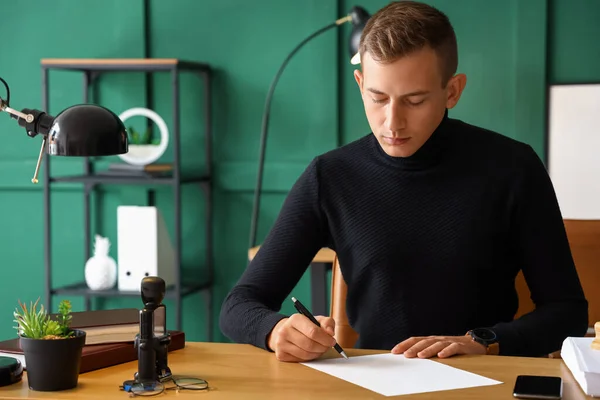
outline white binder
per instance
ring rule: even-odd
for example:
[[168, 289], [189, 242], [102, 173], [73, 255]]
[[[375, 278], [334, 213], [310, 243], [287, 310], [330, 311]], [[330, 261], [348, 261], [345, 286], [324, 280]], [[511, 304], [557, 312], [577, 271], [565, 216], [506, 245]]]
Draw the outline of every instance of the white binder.
[[175, 267], [174, 262], [174, 250], [163, 218], [158, 208], [151, 206], [117, 206], [118, 271], [118, 289], [125, 291], [140, 291], [141, 280], [146, 276], [158, 276], [164, 280], [167, 286], [174, 284]]

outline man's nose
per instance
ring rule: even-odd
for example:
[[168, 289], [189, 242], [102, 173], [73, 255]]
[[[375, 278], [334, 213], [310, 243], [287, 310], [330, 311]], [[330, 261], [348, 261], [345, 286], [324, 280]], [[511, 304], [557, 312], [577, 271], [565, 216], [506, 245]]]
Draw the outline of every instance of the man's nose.
[[406, 127], [406, 117], [404, 111], [400, 105], [395, 102], [391, 102], [388, 106], [386, 114], [386, 129], [392, 132], [402, 129]]

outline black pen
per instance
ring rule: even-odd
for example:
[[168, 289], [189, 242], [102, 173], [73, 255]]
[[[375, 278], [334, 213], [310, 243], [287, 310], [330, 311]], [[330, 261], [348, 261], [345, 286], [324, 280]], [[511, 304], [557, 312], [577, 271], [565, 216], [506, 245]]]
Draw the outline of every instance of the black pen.
[[[297, 309], [299, 313], [305, 316], [315, 324], [320, 327], [321, 325], [320, 324], [315, 318], [309, 310], [298, 300], [294, 297], [291, 298], [294, 303], [295, 308]], [[344, 351], [339, 344], [335, 343], [335, 345], [333, 346], [336, 351], [346, 359], [348, 359], [348, 358]]]

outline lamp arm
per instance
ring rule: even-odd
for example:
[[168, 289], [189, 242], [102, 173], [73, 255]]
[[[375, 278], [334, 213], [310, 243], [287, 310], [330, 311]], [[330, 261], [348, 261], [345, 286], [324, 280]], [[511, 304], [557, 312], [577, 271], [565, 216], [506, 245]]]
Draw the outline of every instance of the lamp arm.
[[35, 117], [31, 114], [25, 114], [22, 112], [20, 112], [9, 107], [6, 104], [1, 98], [0, 101], [0, 110], [6, 112], [12, 116], [13, 117], [21, 118], [22, 119], [29, 123], [33, 122], [34, 118]]
[[47, 137], [55, 118], [52, 116], [42, 111], [33, 109], [25, 109], [18, 111], [9, 107], [10, 97], [10, 90], [8, 85], [4, 79], [0, 78], [0, 82], [4, 84], [7, 93], [6, 100], [0, 98], [0, 112], [5, 112], [9, 114], [11, 118], [16, 119], [19, 125], [25, 128], [28, 136], [33, 137], [39, 134], [43, 134], [43, 139], [34, 174], [32, 179], [32, 183], [38, 183], [38, 174], [47, 141]]
[[276, 74], [270, 86], [266, 99], [262, 122], [262, 126], [260, 139], [259, 160], [259, 165], [255, 190], [251, 222], [250, 241], [250, 248], [256, 246], [256, 239], [260, 202], [260, 196], [262, 189], [262, 184], [266, 146], [271, 105], [274, 91], [279, 79], [288, 63], [295, 54], [309, 41], [332, 28], [336, 27], [344, 23], [352, 20], [352, 16], [347, 16], [337, 20], [332, 23], [327, 25], [310, 35], [297, 45], [288, 55], [283, 62]]
[[0, 97], [0, 112], [6, 112], [13, 118], [17, 120], [18, 124], [26, 129], [28, 135], [31, 137], [41, 134], [45, 136], [48, 134], [54, 120], [54, 118], [45, 112], [34, 109], [24, 109], [20, 111], [14, 109], [10, 107], [10, 89], [5, 80], [0, 77], [0, 82], [4, 84], [7, 93], [6, 100], [5, 100]]
[[12, 118], [16, 119], [18, 123], [21, 127], [25, 128], [28, 136], [34, 137], [40, 134], [47, 136], [54, 120], [54, 117], [42, 111], [34, 109], [22, 109], [20, 112], [9, 107], [0, 108], [0, 111], [7, 112]]

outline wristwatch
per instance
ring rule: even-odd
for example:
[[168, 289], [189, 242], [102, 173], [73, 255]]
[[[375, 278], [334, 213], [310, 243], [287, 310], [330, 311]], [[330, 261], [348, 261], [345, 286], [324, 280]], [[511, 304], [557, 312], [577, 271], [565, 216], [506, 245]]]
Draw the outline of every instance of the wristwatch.
[[472, 340], [476, 342], [481, 344], [486, 347], [486, 355], [499, 355], [499, 344], [496, 333], [492, 329], [488, 328], [477, 328], [467, 332], [467, 335], [471, 336]]

